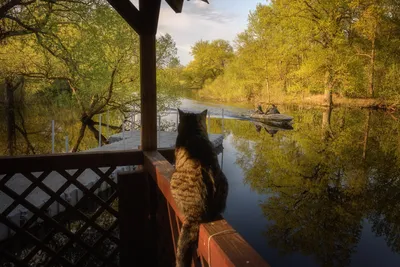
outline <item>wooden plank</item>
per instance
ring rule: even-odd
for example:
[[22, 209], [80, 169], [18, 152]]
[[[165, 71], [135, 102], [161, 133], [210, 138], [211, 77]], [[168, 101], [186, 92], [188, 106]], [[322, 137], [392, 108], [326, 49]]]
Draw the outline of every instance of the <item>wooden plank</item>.
[[141, 91], [141, 146], [144, 151], [157, 150], [157, 99], [156, 76], [156, 36], [161, 0], [139, 0], [139, 7], [140, 11], [145, 18], [144, 29], [140, 36], [140, 57]]
[[143, 164], [143, 153], [139, 150], [131, 150], [129, 151], [109, 151], [77, 153], [54, 154], [46, 155], [32, 155], [13, 157], [0, 157], [0, 174], [29, 172], [50, 171], [57, 169], [64, 169], [62, 170], [96, 167], [123, 166], [130, 165], [139, 165]]
[[[226, 267], [241, 266], [253, 266], [268, 267], [269, 265], [221, 216], [221, 219], [207, 224], [202, 224], [200, 228], [198, 248], [199, 254], [207, 261], [210, 266]], [[144, 164], [145, 168], [156, 181], [160, 190], [173, 209], [180, 221], [182, 221], [183, 217], [176, 205], [170, 191], [170, 179], [174, 171], [172, 165], [157, 151], [146, 151], [144, 154]], [[210, 262], [208, 262], [208, 241], [210, 237]]]
[[175, 160], [175, 149], [173, 148], [159, 148], [158, 151], [165, 159], [167, 159], [168, 162], [172, 164]]
[[140, 61], [141, 69], [140, 67], [141, 81], [141, 148], [144, 150], [157, 150], [157, 104], [156, 97], [157, 99], [156, 84], [156, 39], [155, 35], [151, 34], [149, 35], [140, 35]]
[[183, 217], [179, 211], [177, 213], [178, 209], [170, 191], [170, 179], [174, 171], [173, 166], [157, 151], [144, 151], [144, 162], [145, 170], [149, 172], [151, 176], [155, 179], [160, 190], [166, 199], [173, 209], [180, 220], [182, 221]]
[[[161, 192], [157, 188], [158, 194], [157, 225], [158, 234], [157, 245], [158, 257], [159, 261], [158, 262], [158, 266], [173, 267], [175, 266], [175, 245], [173, 239], [173, 235], [171, 234], [171, 230], [169, 220], [169, 208], [168, 210], [169, 205], [163, 196]], [[152, 179], [151, 177], [148, 178]]]
[[[146, 179], [146, 175], [141, 171], [137, 171], [133, 172], [122, 172], [118, 174], [119, 200], [120, 226], [120, 267], [137, 266], [155, 266], [156, 258], [156, 251], [153, 250], [153, 240], [149, 238], [150, 234], [149, 221], [149, 192], [148, 183]], [[153, 257], [148, 257], [148, 255], [153, 255]]]
[[181, 13], [182, 11], [183, 4], [183, 0], [166, 0], [166, 1], [171, 8], [176, 12], [174, 13]]
[[[199, 253], [203, 256], [210, 266], [232, 267], [237, 266], [256, 267], [268, 267], [270, 266], [233, 228], [229, 225], [227, 221], [221, 218], [220, 220], [200, 225], [198, 248]], [[211, 236], [210, 243], [208, 248], [208, 241]], [[208, 252], [210, 251], [210, 258]]]
[[157, 29], [160, 10], [161, 2], [161, 0], [139, 0], [139, 8], [143, 21], [144, 19], [143, 24], [142, 26], [140, 35], [154, 35], [157, 33]]
[[110, 4], [120, 15], [133, 29], [136, 33], [141, 34], [144, 25], [142, 15], [136, 7], [128, 0], [107, 0]]

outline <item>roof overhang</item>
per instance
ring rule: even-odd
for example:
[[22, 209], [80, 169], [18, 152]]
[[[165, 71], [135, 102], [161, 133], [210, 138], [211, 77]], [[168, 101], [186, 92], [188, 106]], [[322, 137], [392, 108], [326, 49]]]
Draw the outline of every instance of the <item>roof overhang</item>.
[[[185, 0], [165, 0], [169, 5], [176, 13], [180, 13], [182, 12], [183, 2]], [[207, 3], [208, 4], [209, 4], [208, 0], [200, 0]], [[190, 0], [186, 0], [188, 1]]]

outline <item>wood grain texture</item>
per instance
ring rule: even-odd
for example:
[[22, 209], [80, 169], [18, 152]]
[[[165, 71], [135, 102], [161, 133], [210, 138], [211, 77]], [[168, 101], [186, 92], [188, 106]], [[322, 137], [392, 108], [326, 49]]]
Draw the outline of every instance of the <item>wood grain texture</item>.
[[148, 257], [148, 255], [156, 255], [156, 250], [154, 250], [155, 239], [151, 238], [151, 230], [149, 220], [150, 209], [149, 194], [149, 188], [146, 174], [141, 171], [136, 172], [127, 172], [118, 174], [119, 200], [120, 224], [120, 237], [121, 241], [120, 250], [120, 267], [131, 267], [134, 259], [135, 266], [156, 266], [157, 257]]
[[141, 96], [141, 148], [146, 151], [151, 150], [157, 150], [157, 100], [156, 77], [156, 38], [155, 34], [147, 34], [145, 35], [140, 35], [140, 64], [141, 86], [140, 92]]
[[96, 167], [123, 166], [130, 165], [139, 165], [143, 164], [143, 153], [139, 150], [131, 150], [127, 151], [106, 151], [96, 152], [74, 153], [65, 153], [45, 155], [33, 155], [13, 157], [0, 157], [0, 174], [29, 172], [44, 171], [49, 171], [61, 169], [63, 170]]
[[[241, 235], [234, 230], [225, 219], [221, 219], [210, 223], [202, 224], [200, 227], [198, 247], [198, 251], [204, 258], [207, 262], [209, 257], [208, 252], [210, 250], [210, 262], [207, 263], [212, 266], [231, 267], [235, 266], [258, 267], [269, 267], [270, 265], [246, 242]], [[210, 239], [210, 249], [208, 249], [208, 238], [213, 235], [217, 234]]]

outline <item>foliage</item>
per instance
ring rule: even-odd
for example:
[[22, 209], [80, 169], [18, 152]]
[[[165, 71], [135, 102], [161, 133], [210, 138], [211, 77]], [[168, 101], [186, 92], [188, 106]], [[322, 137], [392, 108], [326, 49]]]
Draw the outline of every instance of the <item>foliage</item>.
[[[397, 1], [388, 0], [354, 0], [302, 1], [275, 0], [268, 4], [258, 4], [255, 10], [249, 14], [247, 29], [238, 35], [235, 42], [235, 53], [229, 64], [224, 67], [223, 74], [212, 83], [206, 84], [205, 89], [199, 92], [201, 96], [227, 100], [250, 100], [273, 102], [282, 97], [304, 97], [315, 94], [325, 93], [327, 96], [335, 94], [345, 97], [377, 97], [394, 99], [399, 97], [400, 88], [393, 78], [399, 74], [400, 52], [399, 9]], [[197, 74], [192, 71], [193, 65], [201, 62], [195, 57], [185, 70], [192, 74], [191, 80], [201, 79], [203, 74]], [[200, 69], [206, 69], [211, 65], [207, 62]]]
[[[3, 30], [11, 33], [2, 34], [3, 44], [0, 54], [0, 80], [2, 84], [15, 85], [10, 91], [14, 91], [14, 95], [20, 91], [26, 96], [24, 106], [35, 104], [48, 106], [49, 111], [56, 107], [73, 109], [78, 112], [77, 119], [81, 126], [77, 135], [69, 133], [74, 144], [72, 150], [77, 151], [81, 142], [85, 139], [85, 129], [89, 129], [96, 141], [100, 133], [94, 118], [108, 111], [118, 111], [123, 118], [112, 125], [113, 129], [120, 129], [122, 122], [127, 121], [130, 112], [140, 113], [139, 80], [139, 37], [120, 16], [104, 1], [75, 1], [66, 0], [50, 2], [42, 0], [36, 1], [15, 1], [11, 0], [1, 5], [1, 22], [6, 26]], [[177, 92], [180, 87], [179, 77], [181, 70], [175, 43], [169, 34], [157, 38], [157, 62], [158, 108], [160, 112], [177, 104]], [[10, 132], [8, 143], [12, 142], [13, 127], [21, 123], [22, 117], [27, 121], [30, 114], [24, 114], [14, 123], [14, 113], [6, 113], [9, 123], [5, 130]], [[40, 16], [41, 12], [45, 6], [48, 10], [46, 18]], [[16, 85], [22, 79], [24, 85], [16, 88]], [[14, 25], [16, 21], [25, 21], [18, 26]], [[103, 133], [102, 142], [107, 143], [107, 139]], [[17, 106], [22, 113], [27, 110]], [[28, 128], [37, 126], [27, 124]], [[12, 104], [7, 100], [4, 105]], [[64, 6], [62, 11], [58, 5]], [[51, 119], [44, 125], [49, 125]], [[30, 139], [28, 134], [25, 139]]]
[[202, 40], [197, 42], [193, 45], [191, 53], [194, 58], [184, 70], [183, 75], [187, 87], [199, 89], [205, 85], [213, 81], [224, 72], [224, 68], [228, 65], [233, 56], [233, 49], [227, 41], [223, 40], [205, 41]]
[[267, 222], [265, 234], [269, 246], [277, 249], [283, 254], [302, 254], [313, 257], [318, 266], [350, 266], [352, 255], [355, 253], [364, 228], [370, 225], [374, 234], [383, 237], [389, 247], [396, 253], [400, 252], [399, 209], [399, 187], [400, 177], [399, 173], [400, 155], [398, 136], [400, 129], [397, 121], [383, 113], [351, 109], [318, 110], [290, 109], [295, 121], [294, 130], [276, 133], [273, 137], [263, 129], [258, 133], [252, 122], [225, 119], [224, 125], [237, 152], [236, 164], [244, 171], [244, 181], [257, 193], [265, 195], [265, 200], [259, 203]]

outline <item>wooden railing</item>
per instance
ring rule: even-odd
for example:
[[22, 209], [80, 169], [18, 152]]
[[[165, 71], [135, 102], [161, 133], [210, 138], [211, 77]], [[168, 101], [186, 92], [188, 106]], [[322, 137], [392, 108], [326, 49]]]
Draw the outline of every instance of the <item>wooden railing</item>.
[[143, 153], [139, 151], [118, 151], [114, 152], [63, 154], [36, 156], [10, 157], [0, 157], [0, 266], [67, 266], [119, 266], [119, 252], [120, 248], [118, 198], [119, 194], [117, 184], [111, 177], [118, 166], [139, 165], [143, 163]]
[[[174, 266], [176, 246], [181, 225], [182, 217], [171, 195], [169, 184], [174, 168], [172, 164], [174, 155], [170, 148], [152, 152], [143, 152], [139, 150], [15, 157], [9, 158], [0, 158], [0, 198], [7, 198], [11, 199], [6, 207], [0, 208], [0, 229], [5, 227], [9, 229], [8, 237], [0, 241], [0, 266], [11, 263], [21, 266], [37, 265], [50, 266]], [[220, 219], [213, 222], [201, 225], [197, 252], [193, 257], [193, 266], [269, 266], [259, 255], [224, 219]], [[13, 179], [27, 179], [29, 183], [23, 191], [12, 187]], [[33, 203], [31, 196], [38, 190], [47, 196], [43, 203]], [[118, 166], [130, 166], [135, 164], [136, 170], [119, 171], [116, 179], [112, 175]], [[88, 171], [97, 176], [94, 182], [87, 184], [82, 183]], [[20, 206], [27, 210], [16, 219], [10, 215]], [[54, 188], [48, 179], [65, 179]], [[69, 197], [65, 192], [72, 187], [78, 192]]]
[[[196, 267], [200, 262], [202, 266], [213, 266], [217, 267], [234, 266], [259, 266], [257, 267], [269, 266], [261, 256], [230, 226], [228, 222], [221, 217], [220, 219], [209, 223], [202, 224], [200, 228], [197, 255], [194, 255], [192, 265]], [[160, 191], [165, 199], [164, 203], [167, 207], [168, 216], [173, 246], [175, 251], [181, 223], [183, 218], [176, 205], [172, 197], [170, 189], [170, 178], [174, 170], [173, 166], [166, 159], [162, 154], [166, 155], [171, 160], [171, 152], [169, 151], [151, 152], [144, 152], [144, 165], [145, 169], [153, 178], [156, 182]]]

